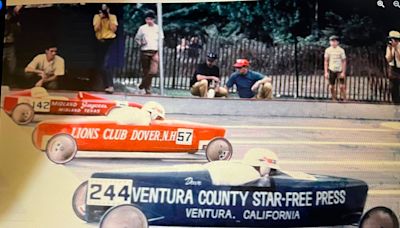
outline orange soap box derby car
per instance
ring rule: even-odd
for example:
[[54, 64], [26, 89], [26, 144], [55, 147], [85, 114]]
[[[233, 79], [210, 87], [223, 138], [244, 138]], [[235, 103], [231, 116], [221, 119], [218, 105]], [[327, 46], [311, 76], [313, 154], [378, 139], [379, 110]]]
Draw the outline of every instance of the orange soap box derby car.
[[[51, 161], [58, 164], [63, 164], [72, 160], [76, 155], [77, 151], [113, 152], [148, 152], [171, 153], [195, 153], [201, 150], [205, 150], [206, 157], [209, 161], [222, 160], [229, 160], [232, 155], [232, 146], [228, 140], [224, 138], [225, 132], [224, 128], [216, 126], [178, 120], [158, 119], [149, 120], [147, 124], [136, 124], [129, 123], [126, 119], [130, 118], [135, 119], [135, 116], [124, 113], [123, 118], [111, 118], [112, 114], [102, 117], [76, 117], [67, 119], [51, 120], [46, 120], [39, 123], [36, 127], [33, 133], [33, 142], [36, 148], [45, 152]], [[120, 108], [113, 111], [116, 112], [125, 108]]]
[[85, 92], [78, 92], [76, 97], [72, 98], [61, 96], [50, 96], [44, 88], [40, 87], [34, 87], [34, 88], [16, 92], [13, 92], [5, 96], [3, 108], [6, 113], [19, 125], [25, 125], [31, 123], [35, 114], [66, 115], [87, 115], [91, 116], [106, 115], [114, 108], [128, 106], [141, 108], [140, 104], [132, 102], [118, 101], [111, 100]]

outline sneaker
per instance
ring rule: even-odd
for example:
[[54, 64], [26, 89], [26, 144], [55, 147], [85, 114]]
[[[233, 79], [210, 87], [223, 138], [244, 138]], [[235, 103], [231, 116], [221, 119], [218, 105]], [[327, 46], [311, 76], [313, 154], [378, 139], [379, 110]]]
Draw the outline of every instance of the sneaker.
[[112, 87], [107, 87], [105, 90], [106, 93], [111, 94], [114, 92], [114, 88]]
[[207, 94], [207, 98], [214, 98], [216, 93], [214, 89], [209, 89], [211, 90], [208, 90]]

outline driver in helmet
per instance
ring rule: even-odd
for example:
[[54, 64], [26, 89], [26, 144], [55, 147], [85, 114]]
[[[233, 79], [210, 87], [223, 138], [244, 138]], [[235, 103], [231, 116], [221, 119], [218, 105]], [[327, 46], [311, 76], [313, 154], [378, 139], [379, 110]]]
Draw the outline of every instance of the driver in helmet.
[[269, 176], [274, 172], [280, 168], [278, 164], [278, 159], [277, 155], [273, 152], [267, 149], [259, 148], [253, 148], [248, 151], [245, 155], [243, 159], [244, 163], [254, 167], [260, 174], [261, 177], [265, 177]]
[[148, 101], [150, 102], [146, 102], [141, 109], [147, 111], [150, 115], [151, 120], [164, 120], [165, 118], [165, 111], [164, 107], [160, 104], [156, 102], [152, 101]]

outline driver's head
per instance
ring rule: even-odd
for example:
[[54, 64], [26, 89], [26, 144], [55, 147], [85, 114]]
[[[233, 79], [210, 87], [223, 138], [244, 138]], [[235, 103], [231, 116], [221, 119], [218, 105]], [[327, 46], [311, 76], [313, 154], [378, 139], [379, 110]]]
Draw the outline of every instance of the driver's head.
[[165, 119], [165, 111], [164, 107], [160, 104], [156, 102], [152, 101], [148, 101], [150, 102], [146, 102], [143, 106], [142, 109], [148, 111], [150, 114], [152, 120], [161, 120]]
[[264, 176], [269, 174], [272, 168], [273, 169], [275, 170], [280, 168], [278, 164], [278, 159], [277, 155], [273, 152], [267, 149], [259, 148], [253, 148], [248, 151], [245, 155], [243, 159], [243, 162], [254, 167], [257, 171], [259, 171], [261, 176]]
[[31, 90], [31, 97], [33, 97], [37, 98], [49, 96], [49, 94], [48, 94], [46, 89], [42, 87], [33, 87]]

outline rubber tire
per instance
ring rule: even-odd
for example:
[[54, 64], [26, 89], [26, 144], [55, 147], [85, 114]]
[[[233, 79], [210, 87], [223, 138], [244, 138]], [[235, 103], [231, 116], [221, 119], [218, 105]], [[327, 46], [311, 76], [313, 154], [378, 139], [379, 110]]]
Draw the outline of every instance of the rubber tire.
[[[77, 217], [84, 221], [86, 221], [85, 217], [86, 207], [86, 197], [88, 185], [88, 181], [84, 181], [86, 182], [81, 183], [75, 191], [72, 198], [72, 206], [75, 213]], [[83, 212], [82, 209], [82, 205], [85, 210]]]
[[[230, 160], [232, 156], [233, 152], [233, 149], [231, 144], [226, 138], [222, 138], [218, 137], [219, 138], [215, 138], [208, 143], [205, 153], [206, 153], [206, 157], [208, 161], [228, 160]], [[224, 153], [223, 157], [220, 156], [223, 151]], [[222, 148], [220, 147], [224, 146], [227, 148]]]
[[[49, 160], [50, 160], [54, 163], [59, 164], [65, 164], [73, 160], [76, 155], [77, 151], [77, 145], [75, 140], [71, 135], [62, 133], [60, 134], [54, 135], [48, 142], [46, 148], [46, 154]], [[53, 157], [56, 152], [59, 157], [58, 153], [61, 152], [59, 151], [64, 152], [66, 149], [68, 152], [67, 156], [62, 156], [66, 159], [57, 159]]]
[[13, 121], [19, 125], [26, 125], [32, 122], [33, 119], [35, 114], [32, 106], [26, 103], [21, 103], [14, 107], [14, 108], [11, 114], [11, 119], [12, 117]]
[[105, 213], [101, 219], [100, 223], [99, 228], [117, 228], [121, 227], [128, 228], [148, 228], [148, 222], [146, 217], [141, 210], [130, 204], [123, 204], [121, 205], [115, 206], [111, 208]]
[[361, 219], [359, 227], [362, 228], [371, 228], [375, 227], [390, 228], [398, 228], [399, 226], [399, 222], [396, 215], [391, 209], [384, 207], [374, 207], [365, 213]]

